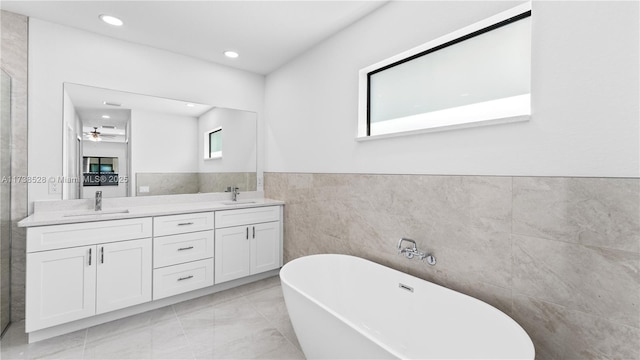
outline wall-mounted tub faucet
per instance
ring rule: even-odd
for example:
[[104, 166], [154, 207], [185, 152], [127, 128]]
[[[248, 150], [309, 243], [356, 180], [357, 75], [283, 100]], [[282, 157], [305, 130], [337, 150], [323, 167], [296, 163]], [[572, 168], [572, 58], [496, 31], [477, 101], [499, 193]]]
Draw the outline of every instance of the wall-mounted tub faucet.
[[237, 201], [237, 197], [240, 193], [239, 192], [239, 187], [235, 186], [228, 186], [225, 192], [231, 192], [232, 197], [232, 201]]
[[97, 211], [101, 211], [102, 209], [102, 191], [96, 191], [95, 196], [94, 210]]
[[[421, 260], [426, 259], [429, 265], [435, 265], [436, 261], [435, 257], [431, 254], [427, 254], [418, 251], [416, 243], [414, 240], [402, 237], [397, 244], [398, 254], [404, 254], [405, 258], [411, 259], [417, 256]], [[408, 242], [413, 245], [403, 248], [402, 245], [403, 242]]]

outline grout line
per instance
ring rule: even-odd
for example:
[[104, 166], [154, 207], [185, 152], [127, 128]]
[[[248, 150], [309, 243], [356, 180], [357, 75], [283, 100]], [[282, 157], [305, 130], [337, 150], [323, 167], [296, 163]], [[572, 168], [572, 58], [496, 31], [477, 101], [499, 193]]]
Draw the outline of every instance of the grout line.
[[510, 269], [509, 290], [510, 302], [509, 306], [511, 314], [509, 316], [513, 315], [515, 311], [514, 290], [515, 282], [514, 283], [515, 273], [515, 268], [514, 239], [513, 232], [514, 224], [513, 226], [514, 220], [514, 176], [511, 177], [510, 196], [510, 231], [509, 236], [510, 258]]
[[[298, 351], [304, 356], [304, 353], [303, 353], [301, 348], [300, 348], [294, 343], [284, 334], [282, 332], [279, 327], [258, 309], [254, 304], [254, 302], [248, 299], [243, 295], [243, 296], [247, 302], [251, 305], [254, 310], [266, 320], [269, 325], [273, 328], [290, 344]], [[262, 289], [264, 290], [269, 289], [277, 286], [273, 286]], [[287, 318], [291, 321], [289, 316], [288, 309], [287, 310]], [[283, 301], [284, 303], [284, 299], [283, 297]], [[286, 309], [286, 304], [285, 307]]]
[[510, 221], [510, 233], [513, 234], [513, 230], [514, 208], [514, 177], [511, 177], [511, 181], [510, 198], [511, 202], [510, 206], [511, 208]]
[[195, 354], [193, 351], [193, 345], [191, 341], [187, 335], [184, 329], [181, 319], [178, 315], [176, 310], [175, 309], [174, 305], [171, 305], [174, 315], [178, 321], [180, 328], [181, 331], [185, 338], [187, 342], [188, 348], [191, 353], [192, 357], [192, 359], [196, 360]]
[[[280, 285], [279, 279], [279, 275], [274, 275], [269, 277], [253, 282], [242, 285], [239, 287], [247, 287], [239, 292], [240, 296], [250, 295], [254, 293], [275, 287]], [[270, 285], [257, 285], [260, 283], [267, 283], [268, 279], [270, 281], [273, 277], [278, 277], [278, 283]], [[251, 286], [255, 286], [257, 287], [251, 290]]]
[[301, 350], [291, 342], [269, 318], [260, 311], [258, 309], [255, 305], [254, 302], [248, 299], [243, 295], [245, 299], [258, 314], [268, 323], [271, 328], [272, 328], [289, 343], [296, 349], [301, 352]]
[[83, 345], [82, 358], [85, 359], [86, 357], [86, 349], [88, 338], [88, 332], [90, 327], [89, 327], [85, 329], [85, 332]]
[[[282, 337], [298, 351], [304, 356], [304, 354], [301, 348], [297, 345], [290, 339], [284, 334], [280, 331], [280, 329], [276, 327], [277, 328], [275, 328]], [[294, 331], [294, 335], [296, 336], [296, 340], [297, 340], [297, 336], [295, 333], [295, 329]], [[287, 317], [289, 318], [289, 322], [291, 321], [289, 316]], [[288, 315], [288, 311], [287, 310], [287, 315]], [[298, 341], [297, 341], [298, 343], [300, 342]]]

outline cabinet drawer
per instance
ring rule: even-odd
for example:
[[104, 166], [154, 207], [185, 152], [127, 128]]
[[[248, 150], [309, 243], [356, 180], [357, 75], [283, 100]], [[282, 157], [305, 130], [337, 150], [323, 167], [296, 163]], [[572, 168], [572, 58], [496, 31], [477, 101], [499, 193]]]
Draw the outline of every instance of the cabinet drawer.
[[166, 267], [154, 270], [153, 283], [153, 299], [155, 300], [198, 289], [213, 285], [213, 272], [214, 262], [212, 258], [183, 264]]
[[200, 260], [213, 257], [214, 251], [214, 234], [213, 230], [175, 235], [159, 237], [154, 238], [154, 268], [158, 268], [193, 261]]
[[27, 242], [26, 247], [28, 253], [40, 251], [112, 242], [152, 237], [152, 218], [137, 218], [135, 219], [111, 220], [49, 226], [31, 227], [27, 229]]
[[217, 211], [215, 215], [216, 228], [220, 228], [229, 227], [242, 225], [275, 221], [280, 221], [280, 206], [268, 206], [266, 207], [260, 207], [240, 209]]
[[153, 226], [154, 236], [160, 236], [169, 235], [192, 232], [207, 230], [212, 230], [214, 227], [214, 219], [213, 212], [205, 212], [203, 213], [194, 213], [177, 215], [159, 216], [154, 218]]

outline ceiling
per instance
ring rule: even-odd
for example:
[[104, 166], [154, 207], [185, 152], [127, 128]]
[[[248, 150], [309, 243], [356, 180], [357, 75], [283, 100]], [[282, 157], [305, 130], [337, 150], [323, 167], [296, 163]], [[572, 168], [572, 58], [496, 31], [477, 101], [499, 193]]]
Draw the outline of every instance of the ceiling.
[[[1, 9], [47, 21], [65, 25], [136, 43], [147, 45], [228, 66], [261, 74], [267, 74], [327, 38], [378, 8], [384, 5], [387, 1], [174, 1], [12, 1], [2, 0]], [[109, 14], [124, 20], [124, 25], [120, 27], [109, 26], [97, 18], [102, 14]], [[241, 56], [232, 60], [222, 54], [226, 50], [236, 50]]]
[[[86, 135], [96, 127], [101, 134], [113, 136], [110, 138], [106, 137], [104, 141], [121, 142], [126, 141], [126, 133], [127, 123], [131, 120], [131, 110], [177, 115], [184, 117], [198, 117], [210, 110], [214, 106], [183, 101], [125, 92], [70, 83], [65, 83], [64, 89], [73, 103], [75, 110], [83, 125], [83, 131]], [[104, 126], [113, 126], [114, 129], [105, 128]], [[108, 116], [107, 120], [102, 116]]]

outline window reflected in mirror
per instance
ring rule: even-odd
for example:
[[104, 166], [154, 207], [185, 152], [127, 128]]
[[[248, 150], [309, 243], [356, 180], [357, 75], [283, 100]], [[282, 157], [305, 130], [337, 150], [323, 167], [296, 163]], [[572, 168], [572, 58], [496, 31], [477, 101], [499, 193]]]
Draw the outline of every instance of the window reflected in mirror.
[[214, 129], [207, 132], [207, 137], [208, 141], [206, 143], [206, 147], [205, 154], [207, 158], [212, 159], [222, 158], [222, 129], [221, 127]]

